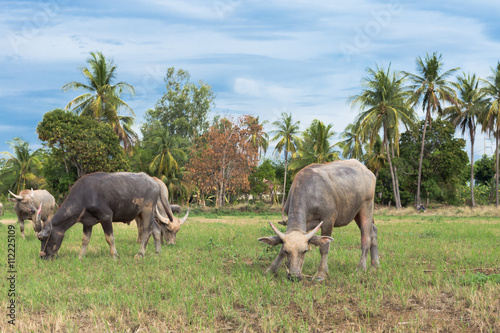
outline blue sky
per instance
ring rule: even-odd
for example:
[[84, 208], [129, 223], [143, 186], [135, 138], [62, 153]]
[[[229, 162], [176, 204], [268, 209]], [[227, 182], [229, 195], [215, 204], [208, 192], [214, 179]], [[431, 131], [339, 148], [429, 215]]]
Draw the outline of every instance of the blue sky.
[[[335, 132], [340, 133], [359, 113], [348, 104], [348, 97], [360, 93], [362, 80], [368, 67], [381, 67], [414, 72], [416, 58], [436, 51], [442, 53], [445, 69], [460, 67], [462, 71], [487, 77], [500, 58], [500, 2], [491, 0], [479, 0], [473, 3], [461, 1], [419, 1], [397, 0], [390, 1], [354, 0], [349, 2], [308, 0], [268, 1], [252, 0], [165, 1], [155, 0], [131, 1], [71, 1], [67, 0], [23, 1], [2, 0], [0, 4], [0, 116], [0, 151], [11, 151], [7, 142], [18, 136], [29, 142], [33, 150], [42, 146], [36, 135], [36, 127], [46, 112], [66, 105], [79, 92], [62, 92], [61, 87], [69, 81], [84, 81], [79, 68], [85, 65], [91, 51], [100, 51], [117, 65], [118, 80], [127, 82], [136, 88], [136, 97], [123, 96], [136, 114], [136, 128], [138, 132], [146, 110], [154, 107], [165, 91], [163, 81], [167, 68], [174, 67], [189, 71], [194, 82], [201, 80], [212, 86], [216, 96], [214, 114], [231, 115], [251, 114], [272, 122], [278, 119], [282, 112], [291, 113], [304, 130], [315, 118], [333, 126]], [[481, 135], [475, 143], [476, 158], [484, 153], [484, 140]], [[486, 140], [486, 154], [492, 153], [491, 143]]]

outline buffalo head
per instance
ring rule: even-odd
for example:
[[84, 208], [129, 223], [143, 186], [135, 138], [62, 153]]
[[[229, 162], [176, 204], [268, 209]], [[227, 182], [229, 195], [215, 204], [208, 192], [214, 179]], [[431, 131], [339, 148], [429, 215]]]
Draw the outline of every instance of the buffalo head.
[[9, 200], [15, 203], [14, 208], [20, 219], [32, 219], [35, 232], [39, 232], [42, 228], [41, 219], [36, 223], [36, 218], [37, 208], [34, 201], [34, 193], [33, 189], [30, 190], [23, 190], [17, 195], [13, 193], [9, 190], [10, 195], [12, 195], [12, 199], [9, 195]]
[[265, 237], [259, 238], [258, 240], [269, 245], [274, 246], [282, 244], [282, 248], [280, 254], [286, 256], [287, 260], [287, 264], [289, 271], [289, 279], [294, 280], [302, 280], [302, 273], [301, 273], [305, 257], [305, 253], [307, 252], [310, 245], [320, 246], [333, 240], [333, 238], [326, 236], [316, 236], [315, 234], [320, 228], [323, 222], [319, 223], [314, 229], [306, 233], [306, 232], [298, 230], [290, 230], [285, 233], [283, 233], [276, 228], [271, 222], [269, 222], [277, 236]]
[[186, 214], [182, 219], [178, 219], [178, 218], [174, 216], [172, 221], [167, 217], [163, 216], [159, 211], [157, 206], [156, 208], [156, 213], [155, 217], [156, 217], [166, 241], [167, 241], [167, 244], [174, 245], [176, 240], [176, 235], [180, 229], [181, 225], [182, 225], [188, 220], [189, 209]]
[[41, 259], [52, 259], [57, 253], [61, 245], [64, 236], [64, 232], [56, 231], [52, 226], [51, 220], [44, 224], [44, 228], [37, 234], [37, 238], [41, 241], [41, 250], [39, 254]]

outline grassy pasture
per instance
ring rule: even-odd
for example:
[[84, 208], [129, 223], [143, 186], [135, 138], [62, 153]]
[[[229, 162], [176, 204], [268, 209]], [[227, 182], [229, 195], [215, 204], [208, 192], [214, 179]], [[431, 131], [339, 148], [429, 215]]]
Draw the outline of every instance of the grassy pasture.
[[[86, 257], [80, 262], [78, 255], [81, 246], [82, 228], [78, 223], [67, 232], [57, 260], [47, 262], [39, 260], [40, 243], [35, 236], [30, 222], [26, 227], [27, 239], [21, 239], [17, 225], [16, 327], [9, 326], [5, 314], [0, 324], [0, 331], [39, 332], [353, 332], [500, 332], [500, 221], [497, 209], [489, 213], [440, 213], [436, 212], [414, 213], [410, 211], [403, 215], [394, 211], [377, 210], [376, 220], [381, 264], [380, 270], [363, 273], [354, 272], [360, 257], [360, 235], [356, 225], [335, 229], [329, 257], [330, 275], [323, 283], [316, 283], [308, 280], [296, 283], [287, 281], [284, 266], [276, 277], [262, 274], [276, 256], [278, 250], [257, 242], [258, 237], [274, 234], [266, 221], [280, 221], [280, 215], [249, 215], [233, 217], [212, 215], [191, 216], [178, 234], [176, 246], [163, 246], [161, 255], [156, 257], [151, 239], [144, 259], [138, 261], [133, 258], [139, 247], [135, 225], [115, 224], [115, 240], [120, 259], [113, 262], [100, 225], [95, 227]], [[319, 250], [313, 249], [307, 254], [303, 274], [313, 276], [319, 263]], [[4, 215], [0, 227], [1, 254], [3, 262], [7, 261], [7, 240], [9, 215]], [[6, 314], [8, 286], [3, 278], [1, 306]], [[4, 264], [4, 277], [8, 267]]]

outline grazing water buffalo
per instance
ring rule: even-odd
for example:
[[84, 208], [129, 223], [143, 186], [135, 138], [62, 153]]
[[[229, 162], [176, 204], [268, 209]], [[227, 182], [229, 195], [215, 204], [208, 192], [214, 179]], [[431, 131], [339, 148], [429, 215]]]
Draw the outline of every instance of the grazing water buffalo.
[[[186, 221], [189, 213], [189, 209], [183, 219], [180, 219], [173, 215], [173, 212], [180, 212], [180, 207], [177, 205], [170, 205], [168, 201], [168, 190], [165, 184], [159, 179], [155, 177], [151, 177], [157, 182], [160, 187], [161, 199], [163, 200], [158, 200], [157, 205], [158, 210], [155, 215], [155, 221], [158, 223], [153, 226], [153, 236], [155, 240], [155, 245], [157, 241], [165, 239], [166, 243], [171, 245], [175, 244], [176, 239], [176, 235], [180, 229], [180, 228]], [[143, 228], [141, 221], [136, 220], [138, 229], [138, 242], [142, 236]], [[166, 215], [169, 218], [165, 218]]]
[[[288, 216], [286, 233], [282, 233], [269, 221], [277, 236], [259, 238], [258, 240], [273, 246], [281, 243], [282, 247], [277, 257], [265, 273], [276, 273], [282, 262], [286, 256], [289, 273], [289, 278], [301, 280], [303, 263], [309, 244], [319, 246], [321, 257], [320, 265], [316, 274], [316, 279], [323, 280], [328, 272], [327, 260], [333, 227], [342, 227], [355, 220], [361, 232], [361, 245], [362, 253], [358, 268], [365, 271], [368, 250], [371, 254], [371, 265], [377, 267], [379, 263], [377, 240], [377, 229], [373, 222], [374, 195], [376, 178], [365, 166], [356, 160], [334, 161], [323, 165], [314, 164], [307, 167], [297, 173], [291, 187], [284, 209]], [[314, 235], [321, 227], [321, 236]]]
[[[23, 190], [17, 195], [9, 191], [10, 195], [13, 197], [8, 199], [14, 203], [14, 211], [16, 212], [20, 226], [21, 235], [24, 239], [24, 220], [32, 220], [35, 232], [39, 232], [43, 229], [43, 224], [52, 217], [55, 207], [55, 199], [47, 190], [30, 190]], [[40, 216], [41, 220], [36, 223], [36, 211], [41, 203], [43, 207]]]
[[[115, 245], [112, 222], [121, 222], [128, 223], [133, 220], [140, 221], [144, 231], [141, 237], [141, 246], [136, 257], [143, 257], [148, 240], [151, 235], [157, 203], [159, 199], [163, 202], [166, 198], [161, 197], [161, 189], [157, 182], [145, 173], [131, 173], [125, 172], [109, 173], [97, 172], [82, 177], [73, 185], [67, 197], [53, 218], [45, 224], [38, 236], [41, 242], [41, 248], [40, 257], [47, 259], [57, 254], [63, 240], [65, 232], [77, 222], [81, 222], [83, 226], [82, 251], [80, 256], [85, 255], [87, 246], [90, 240], [93, 226], [101, 222], [107, 242], [110, 246], [110, 252], [114, 259], [118, 256]], [[161, 252], [161, 243], [155, 242], [156, 253]]]

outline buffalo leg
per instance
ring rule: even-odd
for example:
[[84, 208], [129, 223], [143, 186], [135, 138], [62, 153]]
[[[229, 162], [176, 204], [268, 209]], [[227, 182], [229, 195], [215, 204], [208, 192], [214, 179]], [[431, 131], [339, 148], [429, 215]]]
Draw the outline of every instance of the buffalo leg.
[[101, 222], [105, 235], [106, 240], [110, 247], [110, 254], [112, 255], [113, 259], [117, 259], [118, 255], [115, 245], [115, 240], [113, 232], [112, 222], [107, 223], [103, 223]]
[[153, 212], [156, 207], [152, 207], [151, 211], [148, 208], [146, 214], [144, 211], [141, 213], [141, 217], [143, 228], [140, 241], [141, 241], [141, 245], [139, 250], [137, 254], [135, 256], [136, 260], [144, 257], [147, 244], [152, 232], [151, 228], [153, 227], [152, 223], [156, 223], [154, 221], [154, 217]]
[[82, 247], [81, 252], [79, 256], [80, 260], [81, 259], [86, 255], [88, 244], [89, 244], [92, 232], [92, 226], [87, 226], [83, 225]]
[[277, 257], [270, 266], [265, 272], [265, 274], [271, 273], [273, 274], [277, 274], [277, 272], [283, 261], [286, 256], [285, 251], [284, 253], [283, 249], [282, 247]]
[[21, 237], [24, 238], [25, 238], [24, 231], [25, 229], [24, 224], [24, 220], [19, 220], [20, 227]]
[[372, 228], [372, 217], [367, 215], [369, 211], [365, 205], [356, 216], [355, 220], [361, 232], [361, 248], [362, 252], [360, 261], [357, 268], [366, 271], [366, 262], [368, 253], [372, 244], [371, 243], [372, 237], [371, 237], [373, 229]]
[[371, 263], [372, 267], [376, 267], [375, 268], [379, 266], [378, 243], [377, 245], [377, 230], [376, 226], [372, 223], [371, 238], [371, 248], [370, 246]]
[[[319, 247], [319, 251], [321, 256], [320, 262], [316, 276], [316, 280], [321, 281], [325, 279], [328, 273], [328, 255], [330, 246], [330, 242], [325, 243]], [[321, 228], [321, 235], [324, 236], [331, 236], [334, 223], [334, 222], [330, 223], [324, 223], [323, 225], [329, 226], [331, 227], [327, 227]]]
[[142, 242], [141, 241], [143, 230], [143, 223], [141, 218], [140, 217], [136, 217], [136, 223], [138, 230], [138, 236], [136, 242], [138, 243]]
[[160, 226], [155, 222], [153, 222], [152, 229], [153, 236], [155, 245], [155, 250], [156, 254], [160, 254], [161, 253], [162, 237], [162, 232]]

